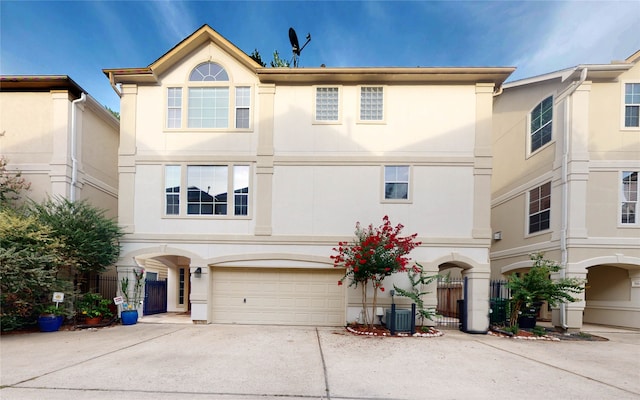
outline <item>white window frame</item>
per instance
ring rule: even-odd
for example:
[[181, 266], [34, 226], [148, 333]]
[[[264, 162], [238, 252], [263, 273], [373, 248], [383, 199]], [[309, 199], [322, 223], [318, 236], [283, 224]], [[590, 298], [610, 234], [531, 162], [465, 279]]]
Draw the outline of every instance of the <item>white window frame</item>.
[[[168, 129], [181, 129], [183, 120], [183, 88], [179, 86], [170, 86], [165, 89], [166, 99], [166, 106], [165, 110], [166, 114], [165, 123], [165, 127]], [[178, 126], [170, 126], [171, 116], [170, 110], [178, 110], [178, 116], [177, 118]], [[169, 93], [173, 90], [178, 91], [179, 93], [179, 97], [171, 97]], [[178, 99], [179, 106], [177, 105], [170, 100], [173, 99]]]
[[[337, 85], [316, 85], [312, 86], [313, 90], [313, 124], [324, 124], [328, 125], [337, 124], [341, 124], [342, 116], [342, 87]], [[334, 120], [318, 120], [318, 106], [317, 101], [318, 91], [323, 89], [336, 89], [338, 98], [337, 111], [337, 118]]]
[[621, 113], [620, 124], [621, 130], [632, 131], [636, 131], [640, 130], [640, 122], [638, 126], [626, 126], [626, 107], [630, 105], [631, 106], [637, 106], [640, 113], [640, 103], [634, 103], [626, 104], [626, 88], [628, 84], [633, 84], [640, 85], [640, 81], [621, 81]]
[[[387, 88], [382, 85], [359, 85], [358, 88], [358, 107], [357, 114], [358, 118], [357, 123], [362, 124], [384, 124], [386, 120], [386, 100]], [[380, 119], [362, 119], [362, 111], [363, 103], [362, 105], [363, 90], [369, 88], [377, 88], [381, 89], [382, 93], [382, 111]]]
[[[618, 227], [636, 227], [640, 226], [639, 216], [640, 208], [639, 210], [640, 202], [640, 188], [637, 181], [637, 177], [640, 173], [640, 170], [626, 170], [620, 172], [618, 181], [619, 189], [618, 218]], [[635, 189], [635, 200], [627, 198], [624, 184], [625, 174], [632, 174], [636, 173], [636, 181], [635, 188], [630, 187], [630, 194], [634, 192]], [[623, 222], [623, 203], [629, 203], [634, 205], [635, 214], [634, 215], [635, 222]]]
[[[250, 86], [245, 86], [239, 85], [234, 87], [234, 105], [235, 103], [234, 112], [234, 128], [240, 130], [250, 130], [252, 126], [252, 117], [251, 106], [253, 102], [252, 99], [252, 92]], [[248, 126], [244, 127], [238, 127], [238, 114], [239, 110], [247, 110], [248, 114], [247, 118]], [[248, 102], [248, 104], [240, 104], [238, 93], [239, 89], [246, 89], [248, 92], [248, 96], [246, 99]]]
[[[164, 129], [167, 131], [191, 131], [195, 132], [206, 131], [250, 131], [253, 129], [254, 95], [253, 84], [247, 83], [233, 82], [229, 71], [220, 63], [213, 61], [207, 62], [200, 62], [191, 69], [187, 75], [185, 82], [178, 84], [168, 84], [163, 87], [164, 92]], [[221, 105], [220, 108], [226, 108], [226, 112], [217, 115], [219, 116], [224, 115], [223, 121], [226, 118], [224, 126], [205, 127], [189, 127], [192, 108], [190, 102], [190, 90], [196, 88], [225, 88], [227, 92], [225, 107]], [[189, 80], [192, 73], [198, 68], [207, 63], [217, 64], [224, 72], [224, 76], [228, 80], [214, 81], [216, 80], [196, 81]], [[237, 128], [237, 113], [239, 109], [249, 109], [249, 128]], [[236, 98], [236, 93], [238, 88], [248, 88], [249, 92], [248, 105], [239, 105]], [[180, 126], [170, 126], [169, 120], [170, 110], [180, 109]], [[178, 89], [181, 93], [180, 107], [173, 105], [169, 98], [170, 89]]]
[[[250, 163], [238, 162], [236, 163], [168, 163], [163, 166], [164, 175], [162, 192], [163, 194], [163, 207], [162, 214], [163, 218], [172, 219], [252, 219], [252, 198], [253, 192], [252, 171], [252, 167]], [[210, 167], [227, 167], [226, 186], [227, 191], [226, 208], [226, 214], [215, 214], [215, 208], [216, 204], [214, 201], [212, 214], [188, 214], [188, 199], [189, 191], [188, 168], [197, 166]], [[179, 204], [179, 210], [178, 214], [167, 214], [167, 167], [174, 166], [180, 167]], [[248, 191], [236, 194], [236, 187], [239, 183], [237, 179], [241, 171], [235, 167], [241, 167], [246, 173], [246, 182]], [[243, 205], [246, 205], [246, 215], [240, 214], [236, 215], [236, 196], [241, 196], [244, 200]]]
[[[525, 211], [526, 219], [526, 224], [525, 222], [526, 229], [525, 236], [534, 236], [539, 234], [548, 233], [551, 229], [551, 211], [553, 190], [551, 182], [547, 181], [536, 186], [530, 189], [526, 193], [526, 213]], [[549, 204], [548, 208], [541, 209], [531, 214], [531, 192], [535, 190], [541, 191], [542, 187], [549, 184]], [[546, 228], [531, 232], [531, 217], [535, 215], [539, 215], [548, 211], [549, 215], [549, 226]], [[541, 201], [540, 199], [537, 201]]]
[[[164, 184], [163, 193], [163, 215], [166, 217], [176, 217], [181, 214], [182, 208], [183, 203], [181, 198], [182, 186], [182, 168], [180, 164], [167, 164], [163, 166], [163, 180]], [[178, 190], [177, 192], [169, 192], [168, 181], [170, 178], [168, 172], [168, 167], [173, 167], [176, 172], [177, 170], [178, 186], [177, 184]], [[177, 213], [168, 213], [169, 202], [168, 201], [169, 196], [175, 198], [177, 195], [177, 204], [178, 206]], [[175, 176], [170, 177], [175, 179]]]
[[[550, 94], [543, 97], [543, 99], [536, 103], [535, 106], [530, 109], [527, 115], [527, 126], [526, 130], [527, 134], [527, 153], [529, 156], [541, 151], [553, 143], [555, 135], [554, 134], [554, 120], [556, 117], [555, 102], [554, 95]], [[552, 115], [551, 120], [540, 127], [536, 132], [540, 131], [547, 125], [551, 124], [550, 130], [551, 129], [550, 136], [549, 140], [533, 151], [533, 133], [531, 128], [532, 120], [532, 115], [535, 109], [539, 107], [545, 101], [551, 97], [551, 109]]]
[[[412, 191], [413, 173], [413, 169], [411, 165], [405, 164], [384, 164], [381, 169], [381, 203], [402, 203], [400, 204], [412, 203]], [[387, 183], [393, 184], [396, 183], [407, 183], [407, 198], [386, 198], [386, 189]], [[387, 180], [387, 168], [391, 167], [398, 167], [407, 168], [407, 180]]]

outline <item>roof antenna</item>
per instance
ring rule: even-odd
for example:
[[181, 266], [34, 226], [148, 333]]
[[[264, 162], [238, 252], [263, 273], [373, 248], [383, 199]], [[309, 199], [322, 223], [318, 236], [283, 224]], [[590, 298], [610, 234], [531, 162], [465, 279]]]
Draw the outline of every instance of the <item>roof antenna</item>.
[[289, 37], [292, 48], [293, 56], [291, 64], [292, 64], [294, 68], [298, 68], [298, 62], [300, 54], [302, 51], [311, 40], [311, 36], [309, 32], [307, 35], [305, 44], [301, 47], [300, 47], [297, 35], [293, 27], [289, 27]]

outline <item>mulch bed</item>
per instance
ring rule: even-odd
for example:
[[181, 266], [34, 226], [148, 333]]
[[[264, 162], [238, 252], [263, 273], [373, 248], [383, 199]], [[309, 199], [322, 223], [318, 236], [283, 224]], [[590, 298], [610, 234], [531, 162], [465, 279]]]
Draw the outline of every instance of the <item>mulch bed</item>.
[[370, 327], [366, 325], [358, 324], [351, 324], [346, 327], [347, 331], [356, 335], [382, 337], [434, 337], [443, 336], [442, 332], [432, 327], [416, 327], [416, 333], [412, 334], [409, 332], [397, 332], [393, 336], [389, 329], [381, 325], [374, 325]]
[[505, 330], [501, 327], [492, 327], [488, 333], [490, 335], [521, 340], [534, 340], [557, 341], [608, 341], [608, 339], [603, 337], [598, 336], [582, 332], [560, 332], [553, 328], [544, 328], [544, 335], [536, 335], [530, 330], [520, 329], [517, 334], [514, 334]]

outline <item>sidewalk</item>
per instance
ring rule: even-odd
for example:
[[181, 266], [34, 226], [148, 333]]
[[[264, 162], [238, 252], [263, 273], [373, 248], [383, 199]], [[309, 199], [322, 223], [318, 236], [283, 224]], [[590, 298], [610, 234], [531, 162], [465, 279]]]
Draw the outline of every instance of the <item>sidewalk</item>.
[[440, 338], [377, 338], [353, 336], [342, 329], [268, 326], [201, 325], [161, 323], [140, 323], [132, 326], [118, 326], [96, 330], [70, 331], [3, 336], [0, 340], [0, 398], [7, 399], [216, 399], [238, 400], [245, 399], [491, 399], [515, 396], [518, 400], [551, 397], [566, 399], [640, 399], [640, 332], [590, 326], [588, 332], [611, 339], [603, 342], [559, 342], [523, 341], [450, 331]]

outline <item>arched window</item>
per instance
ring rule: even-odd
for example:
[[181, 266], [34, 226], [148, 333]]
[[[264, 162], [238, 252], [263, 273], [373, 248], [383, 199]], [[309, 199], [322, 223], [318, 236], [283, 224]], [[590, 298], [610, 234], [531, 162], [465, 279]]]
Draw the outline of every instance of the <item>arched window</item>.
[[199, 65], [195, 68], [192, 71], [189, 78], [189, 81], [229, 81], [228, 75], [226, 71], [223, 67], [216, 63], [212, 62], [207, 62]]
[[215, 62], [202, 62], [190, 71], [186, 84], [167, 87], [166, 110], [166, 127], [170, 129], [241, 129], [246, 130], [251, 128], [251, 110], [252, 94], [251, 87], [247, 85], [237, 86], [231, 81], [228, 73], [223, 66]]

